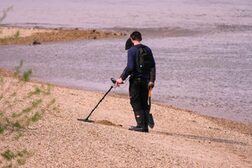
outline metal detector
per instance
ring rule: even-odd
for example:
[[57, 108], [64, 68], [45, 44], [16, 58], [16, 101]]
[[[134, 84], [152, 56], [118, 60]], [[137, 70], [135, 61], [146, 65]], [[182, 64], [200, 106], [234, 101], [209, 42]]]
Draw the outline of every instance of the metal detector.
[[106, 96], [112, 89], [112, 88], [116, 86], [114, 85], [116, 82], [117, 81], [113, 78], [111, 78], [111, 80], [113, 84], [100, 100], [96, 105], [85, 119], [78, 119], [76, 120], [87, 122], [94, 122], [91, 120], [89, 120], [89, 118], [95, 110], [103, 100]]

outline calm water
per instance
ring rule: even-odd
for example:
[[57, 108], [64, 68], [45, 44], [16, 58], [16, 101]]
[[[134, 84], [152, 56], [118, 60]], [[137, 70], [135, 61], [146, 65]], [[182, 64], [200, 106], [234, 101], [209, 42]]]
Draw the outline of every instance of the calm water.
[[[252, 122], [252, 1], [248, 0], [210, 0], [202, 2], [197, 0], [182, 0], [178, 2], [174, 0], [164, 1], [142, 0], [138, 1], [108, 0], [103, 1], [93, 0], [82, 1], [78, 0], [55, 0], [39, 2], [28, 0], [19, 1], [15, 0], [1, 0], [0, 9], [13, 5], [14, 7], [4, 22], [6, 24], [32, 26], [59, 27], [104, 28], [131, 31], [131, 28], [137, 28], [143, 32], [144, 40], [143, 42], [151, 47], [155, 56], [157, 65], [157, 81], [153, 95], [153, 99], [179, 107], [186, 108], [206, 114], [244, 122]], [[67, 86], [105, 91], [110, 87], [110, 77], [118, 77], [126, 65], [126, 53], [123, 48], [126, 38], [112, 39], [55, 43], [49, 43], [38, 46], [0, 46], [0, 67], [12, 69], [19, 64], [20, 59], [24, 61], [26, 68], [32, 68], [34, 72], [34, 78], [40, 79]], [[115, 92], [127, 93], [128, 84], [122, 88], [116, 89]], [[144, 7], [138, 7], [144, 2]]]

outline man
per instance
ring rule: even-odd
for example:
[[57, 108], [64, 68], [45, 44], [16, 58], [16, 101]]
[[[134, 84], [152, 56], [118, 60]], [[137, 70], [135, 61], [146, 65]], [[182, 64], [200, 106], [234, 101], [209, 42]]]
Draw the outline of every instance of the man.
[[[130, 39], [126, 43], [126, 49], [128, 49], [128, 56], [127, 65], [120, 77], [120, 78], [115, 81], [117, 85], [123, 84], [123, 81], [130, 75], [130, 83], [129, 87], [130, 103], [133, 109], [137, 125], [133, 127], [129, 128], [129, 130], [144, 132], [148, 132], [148, 119], [149, 115], [148, 104], [148, 89], [149, 87], [153, 88], [154, 86], [155, 78], [156, 74], [155, 63], [151, 49], [145, 45], [141, 44], [142, 37], [140, 32], [135, 31], [130, 35]], [[139, 63], [139, 56], [141, 53], [145, 52], [147, 56], [145, 57], [147, 58], [141, 66]], [[132, 47], [129, 47], [130, 42], [132, 43]], [[144, 67], [144, 69], [140, 68]]]

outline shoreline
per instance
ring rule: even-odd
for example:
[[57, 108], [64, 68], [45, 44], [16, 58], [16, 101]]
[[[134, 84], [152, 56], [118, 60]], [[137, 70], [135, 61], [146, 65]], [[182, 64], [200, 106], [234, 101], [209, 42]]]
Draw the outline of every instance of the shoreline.
[[[15, 120], [15, 113], [21, 111], [25, 115], [30, 112], [42, 111], [41, 116], [34, 119], [35, 122], [27, 128], [21, 129], [21, 133], [17, 130], [6, 127], [6, 131], [0, 133], [0, 153], [4, 153], [4, 151], [12, 151], [16, 153], [19, 151], [26, 151], [24, 166], [41, 168], [45, 166], [50, 167], [99, 167], [97, 168], [110, 167], [113, 162], [114, 167], [142, 167], [173, 167], [176, 165], [183, 167], [250, 167], [252, 163], [250, 158], [251, 154], [252, 140], [252, 125], [248, 125], [217, 118], [199, 115], [191, 111], [184, 110], [154, 102], [152, 105], [152, 113], [156, 123], [154, 129], [150, 129], [150, 133], [141, 133], [127, 130], [131, 125], [135, 125], [134, 116], [127, 97], [117, 94], [111, 94], [106, 97], [90, 118], [91, 123], [78, 121], [79, 118], [83, 119], [97, 103], [97, 101], [105, 94], [97, 91], [80, 90], [46, 83], [39, 81], [34, 81], [20, 82], [13, 76], [13, 72], [0, 69], [0, 84], [3, 97], [0, 100], [0, 106], [4, 107], [0, 112], [0, 127], [2, 123], [2, 116], [9, 116], [9, 121]], [[20, 162], [14, 158], [11, 162], [0, 156], [0, 166], [4, 166], [12, 163], [14, 166]], [[139, 154], [147, 156], [136, 162], [135, 158], [139, 158]], [[35, 109], [31, 110], [29, 105], [31, 102]], [[19, 126], [14, 123], [14, 127]], [[16, 90], [15, 94], [11, 93]], [[4, 100], [8, 101], [7, 105]]]
[[[175, 110], [179, 110], [194, 114], [207, 119], [213, 121], [219, 125], [234, 129], [236, 130], [236, 128], [237, 125], [239, 128], [237, 130], [242, 129], [244, 129], [243, 128], [247, 130], [250, 126], [250, 131], [244, 131], [247, 133], [249, 132], [252, 136], [252, 123], [239, 121], [233, 120], [227, 118], [223, 118], [209, 115], [201, 113], [198, 111], [196, 111], [184, 108], [178, 107], [175, 106], [168, 103], [152, 100], [152, 104], [155, 104], [163, 107], [170, 108]], [[104, 94], [106, 92], [104, 91], [94, 89], [90, 89], [86, 87], [81, 87], [67, 86], [59, 84], [52, 84], [53, 85], [60, 88], [73, 89], [73, 90], [86, 91], [100, 94]], [[128, 93], [109, 93], [108, 97], [109, 96], [118, 98], [122, 98], [128, 100], [129, 98]], [[45, 84], [51, 84], [50, 82], [44, 82], [38, 79], [34, 80], [30, 80], [36, 83]], [[0, 68], [1, 70], [1, 66]]]
[[[38, 26], [18, 26], [4, 25], [0, 25], [0, 33], [2, 28], [7, 29], [7, 33], [10, 30], [12, 33], [10, 37], [6, 36], [4, 38], [0, 36], [0, 45], [26, 44], [33, 44], [37, 42], [40, 44], [46, 42], [52, 42], [67, 41], [76, 40], [91, 39], [96, 40], [94, 39], [109, 38], [119, 38], [125, 36], [129, 31], [134, 29], [128, 28], [129, 29], [124, 28], [106, 29], [102, 30], [96, 29], [90, 29], [68, 28], [50, 28]], [[188, 35], [188, 34], [195, 35], [200, 32], [192, 32], [180, 29], [176, 30], [174, 29], [166, 29], [164, 30], [160, 29], [156, 29], [154, 35], [150, 36], [158, 35], [156, 33], [161, 30], [163, 33], [168, 30], [172, 34], [167, 35], [173, 37]], [[248, 124], [252, 124], [252, 123], [232, 120], [224, 118], [221, 118], [203, 114], [199, 112], [184, 108], [179, 108], [164, 102], [155, 102], [155, 103], [166, 106], [172, 107], [176, 109], [183, 110], [195, 113], [203, 116], [217, 118], [227, 120], [234, 122]], [[39, 37], [43, 37], [49, 34], [54, 34], [52, 38], [39, 40], [35, 39], [34, 34], [39, 34]], [[61, 86], [63, 87], [75, 89], [85, 90], [97, 92], [95, 89], [82, 88], [67, 86]], [[18, 40], [14, 37], [17, 30], [21, 30]], [[147, 27], [143, 32], [151, 32]], [[66, 33], [66, 36], [59, 37]], [[127, 94], [124, 94], [123, 97], [127, 97]], [[84, 36], [80, 37], [79, 36], [83, 35], [84, 32]], [[22, 31], [26, 31], [23, 34]]]
[[[166, 108], [170, 108], [176, 110], [185, 111], [185, 112], [194, 114], [207, 119], [211, 121], [213, 121], [219, 125], [224, 126], [228, 128], [236, 129], [236, 126], [240, 127], [237, 130], [245, 128], [247, 130], [250, 126], [250, 131], [245, 131], [246, 133], [250, 133], [251, 136], [252, 134], [252, 123], [245, 122], [232, 120], [230, 119], [218, 117], [200, 113], [200, 112], [184, 108], [179, 107], [163, 102], [152, 100], [152, 104], [155, 104]], [[104, 91], [93, 89], [76, 87], [72, 86], [66, 86], [58, 84], [53, 84], [49, 82], [45, 82], [35, 79], [37, 80], [30, 80], [33, 82], [41, 84], [49, 84], [60, 88], [71, 89], [75, 90], [82, 91], [92, 92], [96, 94], [101, 94], [101, 95], [105, 93]], [[126, 93], [109, 93], [108, 97], [109, 96], [117, 98], [122, 98], [126, 100], [130, 99], [129, 98], [129, 95]], [[1, 66], [0, 69], [1, 71]]]
[[[241, 132], [242, 133], [247, 134], [252, 136], [252, 123], [241, 122], [228, 119], [224, 118], [217, 117], [204, 114], [189, 109], [181, 108], [171, 105], [170, 104], [156, 101], [152, 101], [152, 104], [154, 104], [162, 107], [171, 109], [179, 111], [183, 111], [187, 113], [201, 117], [213, 122], [220, 126], [225, 127], [232, 130]], [[57, 84], [53, 84], [49, 82], [43, 82], [45, 81], [31, 79], [30, 82], [38, 84], [46, 85], [50, 85], [54, 87], [65, 89], [67, 89], [86, 92], [90, 92], [90, 93], [103, 95], [105, 93], [103, 92], [98, 90], [85, 88], [82, 88], [67, 86]], [[111, 97], [123, 99], [127, 102], [129, 100], [128, 95], [129, 94], [121, 93], [110, 93], [107, 97]], [[0, 75], [2, 75], [6, 77], [14, 77], [14, 72], [0, 67]]]

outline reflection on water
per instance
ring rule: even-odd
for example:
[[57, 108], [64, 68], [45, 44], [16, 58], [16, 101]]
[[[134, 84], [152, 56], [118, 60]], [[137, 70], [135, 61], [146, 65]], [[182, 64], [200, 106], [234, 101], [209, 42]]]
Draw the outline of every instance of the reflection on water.
[[[212, 1], [183, 0], [178, 2], [174, 0], [164, 1], [153, 1], [149, 0], [145, 8], [141, 8], [141, 12], [135, 14], [136, 5], [142, 1], [120, 0], [115, 2], [111, 0], [100, 1], [96, 0], [82, 2], [81, 0], [71, 0], [65, 1], [53, 0], [50, 4], [45, 1], [35, 3], [30, 0], [19, 1], [15, 0], [4, 0], [0, 2], [5, 6], [15, 3], [15, 12], [11, 13], [4, 23], [40, 25], [51, 27], [60, 25], [72, 27], [92, 27], [109, 28], [132, 31], [129, 27], [141, 27], [144, 37], [144, 43], [150, 46], [153, 50], [157, 65], [157, 80], [153, 95], [154, 100], [197, 111], [206, 114], [246, 122], [252, 122], [252, 19], [251, 0], [237, 1], [218, 0]], [[49, 43], [38, 46], [0, 46], [0, 67], [5, 67], [11, 69], [18, 65], [20, 60], [24, 60], [26, 68], [32, 68], [36, 78], [63, 85], [105, 91], [111, 86], [110, 78], [119, 76], [124, 68], [126, 61], [126, 53], [124, 49], [124, 43], [126, 39], [105, 39], [101, 40], [90, 40], [56, 43]], [[123, 88], [116, 89], [116, 92], [127, 93], [127, 85]], [[29, 4], [23, 9], [23, 3]]]

